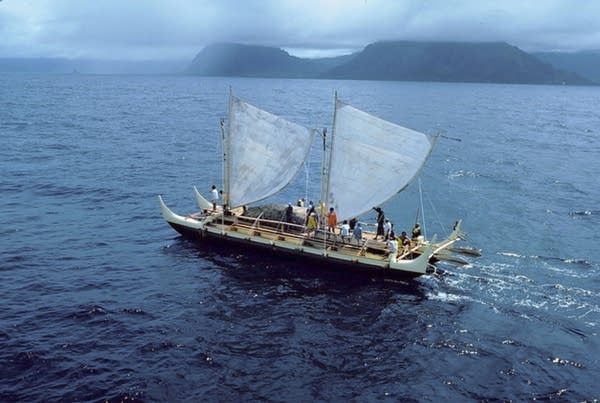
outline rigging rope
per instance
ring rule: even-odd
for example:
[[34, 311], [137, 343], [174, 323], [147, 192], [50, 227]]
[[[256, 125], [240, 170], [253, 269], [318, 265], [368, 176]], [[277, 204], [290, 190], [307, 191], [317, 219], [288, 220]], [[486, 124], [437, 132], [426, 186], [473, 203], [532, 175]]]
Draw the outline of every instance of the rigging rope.
[[303, 164], [305, 172], [305, 187], [304, 202], [307, 203], [308, 203], [309, 198], [308, 197], [309, 177], [309, 171], [307, 161], [308, 163], [310, 158], [310, 153], [309, 156], [308, 161], [306, 159]]
[[430, 196], [427, 192], [426, 194], [426, 198], [427, 196], [430, 205], [435, 215], [435, 217], [438, 223], [441, 227], [444, 233], [447, 233], [446, 227], [445, 226], [441, 220], [438, 212], [434, 205]]
[[423, 235], [427, 238], [425, 218], [423, 203], [422, 188], [421, 180], [419, 177], [418, 182], [419, 186], [420, 206], [422, 216], [423, 226], [422, 224], [423, 231]]

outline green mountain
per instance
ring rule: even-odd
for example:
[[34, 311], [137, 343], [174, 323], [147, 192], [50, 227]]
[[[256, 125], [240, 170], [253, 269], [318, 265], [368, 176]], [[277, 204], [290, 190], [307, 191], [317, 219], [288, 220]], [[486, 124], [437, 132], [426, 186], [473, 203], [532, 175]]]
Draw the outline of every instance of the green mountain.
[[473, 43], [447, 42], [386, 41], [373, 43], [357, 54], [325, 59], [305, 59], [292, 56], [280, 49], [271, 47], [235, 44], [217, 44], [206, 47], [197, 55], [185, 72], [190, 74], [214, 76], [312, 78], [381, 80], [512, 83], [547, 84], [593, 84], [590, 80], [573, 73], [559, 70], [518, 48], [502, 42]]
[[223, 43], [208, 46], [199, 53], [185, 71], [184, 73], [207, 76], [269, 77], [302, 78], [314, 78], [318, 77], [339, 64], [349, 60], [351, 56], [344, 56], [337, 58], [305, 59], [292, 56], [282, 49], [264, 46]]
[[369, 44], [363, 51], [350, 61], [332, 69], [326, 73], [324, 77], [343, 79], [387, 80], [433, 81], [450, 82], [475, 82], [535, 84], [590, 84], [589, 80], [584, 79], [576, 74], [560, 71], [516, 47], [503, 42], [472, 43], [452, 42], [433, 42], [392, 41]]
[[588, 51], [584, 52], [567, 53], [561, 52], [545, 52], [531, 53], [536, 57], [545, 62], [550, 64], [556, 68], [574, 72], [587, 79], [588, 79], [600, 84], [600, 51]]

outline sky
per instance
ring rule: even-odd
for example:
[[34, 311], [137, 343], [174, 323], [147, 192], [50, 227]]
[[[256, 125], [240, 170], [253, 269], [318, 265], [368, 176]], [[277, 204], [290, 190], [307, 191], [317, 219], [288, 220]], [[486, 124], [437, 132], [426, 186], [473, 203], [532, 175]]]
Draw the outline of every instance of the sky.
[[504, 41], [527, 51], [572, 51], [600, 49], [600, 1], [594, 0], [283, 0], [0, 0], [0, 57], [53, 57], [119, 60], [191, 60], [204, 46], [218, 42], [232, 42], [280, 47], [297, 56], [304, 57], [334, 56], [359, 51], [370, 43], [380, 40]]

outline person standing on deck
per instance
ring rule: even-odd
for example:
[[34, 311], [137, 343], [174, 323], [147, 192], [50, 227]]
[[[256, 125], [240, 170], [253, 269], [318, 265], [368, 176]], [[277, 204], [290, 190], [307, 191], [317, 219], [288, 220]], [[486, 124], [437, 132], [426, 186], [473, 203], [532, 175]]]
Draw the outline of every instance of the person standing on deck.
[[318, 220], [320, 228], [321, 228], [325, 227], [326, 207], [326, 206], [324, 202], [320, 200], [317, 209]]
[[219, 193], [215, 185], [212, 185], [211, 194], [211, 201], [213, 205], [213, 210], [216, 211], [217, 207], [217, 203], [219, 199]]
[[344, 220], [342, 225], [341, 226], [340, 234], [343, 242], [346, 242], [346, 238], [349, 238], [350, 230], [350, 225], [349, 225], [347, 220]]
[[384, 240], [386, 240], [390, 239], [390, 234], [392, 230], [392, 225], [388, 219], [386, 219], [383, 225], [383, 230]]
[[[293, 208], [290, 202], [288, 205], [285, 210], [285, 219], [286, 223], [291, 223], [293, 219]], [[289, 225], [286, 225], [284, 229], [289, 230]]]
[[330, 207], [329, 212], [327, 215], [328, 229], [331, 232], [335, 234], [335, 228], [337, 224], [337, 217], [333, 207]]
[[309, 236], [309, 237], [313, 235], [317, 227], [317, 221], [316, 212], [311, 212], [307, 220], [306, 228], [307, 236]]
[[309, 203], [308, 207], [306, 211], [306, 224], [308, 224], [308, 221], [312, 213], [315, 213], [315, 209], [314, 205], [312, 201], [309, 201]]
[[362, 225], [361, 223], [357, 223], [357, 225], [354, 230], [353, 233], [353, 239], [355, 239], [357, 240], [357, 244], [360, 244], [360, 242], [362, 239]]
[[389, 251], [389, 258], [390, 262], [396, 262], [398, 249], [398, 243], [396, 239], [394, 234], [392, 233], [387, 243], [387, 244]]
[[379, 207], [373, 207], [373, 211], [374, 210], [378, 213], [376, 221], [377, 221], [377, 231], [376, 235], [374, 239], [376, 240], [377, 239], [379, 235], [384, 236], [384, 230], [383, 226], [384, 224], [385, 218], [383, 210]]

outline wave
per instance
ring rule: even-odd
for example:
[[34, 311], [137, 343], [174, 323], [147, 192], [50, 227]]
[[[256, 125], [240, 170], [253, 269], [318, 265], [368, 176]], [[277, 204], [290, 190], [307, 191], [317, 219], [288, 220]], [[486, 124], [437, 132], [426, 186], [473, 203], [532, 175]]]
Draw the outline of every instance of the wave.
[[102, 318], [108, 317], [109, 313], [106, 309], [98, 305], [82, 305], [72, 312], [66, 314], [66, 317], [72, 319], [76, 321], [85, 321], [99, 317]]
[[[428, 284], [427, 299], [449, 303], [468, 304], [473, 303], [488, 306], [493, 312], [525, 318], [529, 320], [547, 322], [558, 311], [560, 315], [575, 321], [562, 331], [582, 337], [588, 331], [583, 329], [598, 327], [598, 292], [593, 288], [580, 284], [576, 278], [589, 278], [592, 272], [572, 265], [590, 264], [586, 261], [538, 256], [528, 256], [512, 252], [502, 252], [497, 254], [520, 260], [533, 259], [529, 262], [525, 261], [503, 262], [498, 261], [487, 264], [474, 264], [471, 269], [466, 271], [462, 268], [451, 271], [441, 278], [432, 278]], [[544, 260], [560, 261], [561, 264], [549, 263]]]
[[573, 211], [568, 213], [569, 216], [589, 216], [596, 215], [600, 214], [600, 210], [585, 210], [581, 211]]
[[427, 298], [431, 300], [436, 300], [444, 302], [468, 301], [472, 299], [465, 295], [454, 294], [442, 291], [438, 291], [436, 292], [427, 292]]
[[139, 315], [147, 315], [147, 313], [141, 308], [124, 308], [120, 311], [126, 314]]
[[576, 368], [584, 368], [586, 367], [582, 364], [575, 361], [559, 358], [561, 357], [554, 357], [548, 360], [552, 363], [552, 364], [566, 366], [572, 366]]
[[472, 177], [472, 178], [481, 176], [480, 174], [474, 171], [470, 170], [463, 170], [462, 169], [448, 173], [448, 178], [467, 177]]
[[504, 256], [511, 257], [524, 258], [528, 257], [526, 255], [522, 255], [517, 253], [511, 252], [497, 252], [497, 254]]
[[547, 256], [537, 255], [524, 255], [514, 252], [497, 252], [498, 255], [509, 257], [515, 257], [521, 259], [538, 259], [546, 261], [557, 261], [562, 263], [578, 265], [588, 267], [593, 267], [593, 263], [589, 261], [584, 259], [572, 258], [567, 258]]

